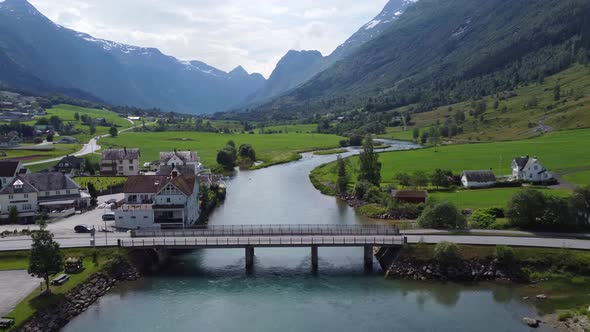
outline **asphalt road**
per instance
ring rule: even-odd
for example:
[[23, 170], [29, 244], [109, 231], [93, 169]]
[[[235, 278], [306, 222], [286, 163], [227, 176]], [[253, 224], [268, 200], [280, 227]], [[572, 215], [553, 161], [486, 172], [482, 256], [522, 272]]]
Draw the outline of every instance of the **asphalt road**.
[[7, 314], [24, 298], [36, 288], [39, 286], [42, 279], [32, 277], [24, 270], [17, 270], [13, 271], [0, 271], [0, 317]]

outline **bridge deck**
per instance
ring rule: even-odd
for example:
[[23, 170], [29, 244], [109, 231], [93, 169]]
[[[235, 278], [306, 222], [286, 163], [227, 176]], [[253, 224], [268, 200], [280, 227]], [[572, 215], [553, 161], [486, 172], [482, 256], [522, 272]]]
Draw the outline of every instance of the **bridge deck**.
[[315, 246], [322, 247], [353, 247], [376, 246], [399, 246], [403, 244], [405, 239], [403, 236], [394, 236], [391, 235], [387, 236], [242, 236], [226, 237], [220, 236], [198, 237], [150, 238], [142, 238], [120, 239], [118, 243], [120, 247], [133, 248], [164, 248], [171, 249], [176, 248], [180, 249], [191, 248], [236, 248], [259, 247], [311, 247]]

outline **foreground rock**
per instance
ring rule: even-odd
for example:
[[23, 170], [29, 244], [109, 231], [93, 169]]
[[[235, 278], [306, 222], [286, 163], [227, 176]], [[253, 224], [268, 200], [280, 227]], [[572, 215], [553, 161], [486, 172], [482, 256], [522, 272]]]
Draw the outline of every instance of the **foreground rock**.
[[524, 324], [529, 325], [527, 326], [535, 328], [539, 327], [540, 320], [539, 322], [539, 320], [527, 317], [524, 317], [522, 320]]
[[32, 332], [51, 331], [58, 331], [77, 315], [84, 311], [97, 300], [108, 292], [117, 282], [135, 280], [139, 277], [137, 270], [129, 264], [125, 264], [116, 268], [115, 271], [109, 274], [102, 272], [97, 273], [88, 279], [85, 283], [80, 285], [73, 289], [65, 295], [64, 299], [49, 308], [42, 311], [38, 312], [16, 331]]

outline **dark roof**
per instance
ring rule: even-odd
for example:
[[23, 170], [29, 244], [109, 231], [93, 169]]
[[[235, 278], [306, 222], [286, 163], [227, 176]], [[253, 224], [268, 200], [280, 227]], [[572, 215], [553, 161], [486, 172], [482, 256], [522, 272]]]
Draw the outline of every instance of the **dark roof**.
[[514, 162], [518, 165], [519, 169], [520, 170], [521, 170], [525, 167], [529, 160], [529, 159], [528, 155], [527, 157], [519, 157], [514, 159]]
[[105, 160], [120, 160], [127, 159], [131, 160], [135, 159], [139, 159], [140, 155], [140, 153], [139, 149], [133, 148], [131, 149], [107, 149], [102, 151], [102, 159]]
[[[60, 168], [71, 168], [80, 169], [82, 164], [84, 160], [85, 159], [74, 156], [67, 156], [63, 158], [53, 167], [57, 169]], [[68, 163], [67, 167], [64, 165], [60, 167], [59, 164], [63, 164]]]
[[25, 174], [19, 177], [25, 180], [33, 186], [39, 191], [50, 191], [57, 190], [76, 189], [80, 189], [80, 186], [70, 178], [62, 173], [33, 173]]
[[19, 161], [15, 161], [9, 160], [7, 161], [0, 161], [0, 177], [11, 177], [16, 175], [17, 169], [19, 165]]
[[9, 143], [15, 140], [18, 137], [14, 136], [7, 135], [4, 135], [0, 136], [0, 143]]
[[427, 191], [423, 190], [396, 190], [392, 195], [396, 198], [426, 198], [428, 195]]
[[170, 181], [171, 183], [186, 195], [188, 196], [192, 195], [195, 186], [196, 178], [195, 176], [185, 176], [181, 175], [174, 178]]
[[175, 169], [181, 174], [179, 175], [194, 176], [195, 174], [195, 169], [194, 165], [190, 165], [174, 166], [176, 167], [165, 165], [161, 165], [157, 173], [157, 175], [164, 175], [168, 176], [171, 175], [173, 170]]
[[160, 162], [163, 163], [167, 163], [171, 158], [175, 156], [182, 160], [182, 161], [186, 163], [188, 162], [192, 162], [196, 161], [196, 153], [192, 151], [175, 151], [173, 152], [160, 152]]
[[154, 175], [138, 175], [136, 176], [129, 176], [123, 190], [124, 193], [156, 193], [160, 191], [168, 182], [168, 176]]
[[468, 181], [475, 182], [495, 182], [496, 178], [493, 172], [489, 170], [481, 170], [479, 171], [463, 171], [463, 172], [462, 176], [466, 177]]
[[[14, 179], [13, 180], [10, 184], [4, 187], [0, 192], [0, 194], [5, 195], [3, 194], [25, 193], [31, 193], [39, 191], [29, 183], [26, 180], [19, 176]], [[19, 181], [23, 183], [23, 187], [20, 189], [15, 189], [14, 184], [18, 181]]]

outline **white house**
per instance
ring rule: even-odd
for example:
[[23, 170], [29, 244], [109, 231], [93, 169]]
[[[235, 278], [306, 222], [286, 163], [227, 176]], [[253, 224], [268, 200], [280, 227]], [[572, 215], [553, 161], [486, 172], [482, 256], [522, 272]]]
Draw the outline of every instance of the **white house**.
[[521, 180], [527, 182], [539, 182], [548, 181], [553, 179], [553, 174], [546, 169], [540, 162], [537, 157], [530, 158], [529, 156], [515, 158], [512, 162], [512, 177], [517, 180]]
[[491, 170], [481, 170], [479, 171], [463, 171], [461, 178], [462, 185], [466, 188], [484, 188], [493, 186], [496, 182], [496, 178], [494, 174]]
[[200, 209], [198, 200], [199, 186], [196, 176], [184, 175], [175, 176], [155, 175], [130, 176], [124, 188], [125, 204], [115, 210], [115, 227], [125, 229], [154, 228], [158, 229], [165, 228], [180, 228], [196, 223], [200, 215]]
[[53, 173], [41, 173], [25, 174], [17, 176], [16, 178], [0, 191], [0, 219], [7, 219], [12, 206], [16, 207], [19, 214], [19, 218], [26, 219], [32, 219], [38, 211], [72, 210], [76, 207], [87, 206], [89, 202], [87, 197], [81, 195], [80, 186], [67, 176], [59, 172]]
[[171, 175], [175, 176], [182, 175], [188, 175], [195, 176], [206, 170], [204, 166], [200, 161], [200, 159], [194, 151], [187, 151], [160, 152], [159, 168], [157, 174], [160, 175]]
[[22, 162], [18, 161], [8, 160], [0, 161], [0, 189], [3, 188], [8, 184], [12, 182], [17, 175], [21, 174], [25, 174], [29, 171], [25, 168], [24, 169]]
[[140, 153], [139, 149], [129, 149], [126, 148], [122, 149], [107, 149], [103, 150], [100, 166], [100, 175], [123, 176], [127, 176], [138, 175], [140, 170], [139, 163]]

